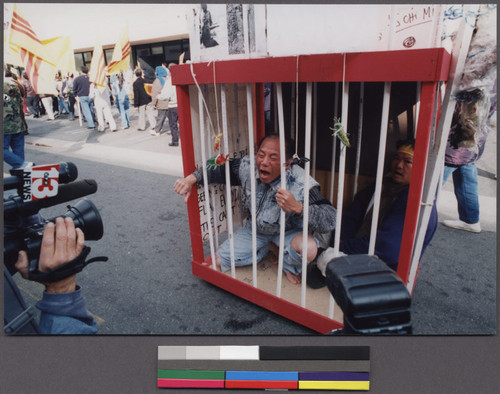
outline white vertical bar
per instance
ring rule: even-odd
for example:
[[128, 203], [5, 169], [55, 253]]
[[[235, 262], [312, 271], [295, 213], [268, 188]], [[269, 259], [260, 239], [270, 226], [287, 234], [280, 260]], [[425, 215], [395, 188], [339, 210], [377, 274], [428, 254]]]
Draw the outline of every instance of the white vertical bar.
[[[234, 244], [233, 222], [232, 211], [231, 185], [230, 178], [230, 170], [229, 161], [225, 166], [226, 188], [226, 209], [228, 229], [228, 237], [230, 245], [231, 269], [231, 273], [233, 278], [235, 278]], [[221, 101], [222, 121], [224, 145], [224, 156], [229, 154], [228, 136], [227, 115], [227, 108], [226, 97], [225, 84], [221, 84]]]
[[279, 129], [278, 121], [278, 117], [276, 115], [276, 109], [278, 108], [277, 91], [277, 86], [274, 82], [272, 85], [273, 92], [272, 97], [274, 101], [274, 105], [275, 111], [272, 111], [273, 117], [272, 121], [273, 123], [273, 132], [277, 132]]
[[[278, 119], [279, 121], [280, 149], [280, 159], [281, 163], [286, 161], [285, 147], [284, 122], [283, 105], [282, 84], [277, 82]], [[280, 236], [279, 255], [278, 264], [277, 283], [276, 296], [281, 298], [281, 288], [282, 280], [284, 247], [285, 229], [285, 222], [286, 218], [284, 210], [281, 210], [280, 219]], [[281, 188], [285, 190], [286, 188], [286, 176], [285, 167], [281, 164]]]
[[[337, 199], [337, 206], [334, 242], [334, 255], [338, 257], [340, 244], [341, 224], [343, 205], [343, 198], [344, 186], [345, 170], [346, 146], [342, 143], [340, 143], [339, 168], [338, 182]], [[347, 132], [348, 107], [349, 95], [349, 82], [343, 82], [342, 105], [342, 112], [341, 121], [343, 130]], [[330, 295], [329, 312], [330, 318], [333, 318], [334, 312], [334, 300], [332, 295]], [[345, 56], [343, 61], [345, 62]], [[344, 67], [345, 70], [345, 63]]]
[[[216, 202], [215, 192], [219, 185], [209, 185], [209, 191], [211, 191], [211, 198], [212, 206], [214, 210], [214, 227], [213, 225], [214, 230], [214, 234], [215, 250], [217, 250], [219, 246], [219, 235], [217, 230], [218, 228], [218, 212]], [[210, 101], [210, 97], [208, 89], [208, 84], [203, 86], [204, 97], [206, 98], [205, 103], [208, 108]], [[210, 148], [212, 145], [211, 136], [209, 132], [206, 135], [207, 146]], [[204, 120], [206, 129], [210, 129], [209, 121], [205, 116]], [[214, 94], [216, 94], [215, 91], [214, 89]]]
[[[310, 161], [306, 161], [304, 171], [304, 199], [302, 215], [303, 213], [303, 223], [302, 254], [302, 272], [301, 295], [301, 306], [305, 308], [306, 306], [306, 290], [307, 276], [306, 278], [307, 270], [308, 231], [309, 209], [309, 186], [310, 182], [309, 178], [310, 170]], [[305, 136], [305, 148], [304, 155], [307, 159], [310, 157], [311, 145], [311, 133], [312, 89], [312, 83], [308, 82], [306, 86], [306, 113]]]
[[[256, 229], [256, 180], [254, 175], [250, 176], [251, 192], [251, 213], [252, 235], [252, 264], [253, 286], [257, 288], [257, 252]], [[247, 106], [248, 118], [248, 140], [250, 163], [250, 168], [253, 173], [255, 170], [255, 160], [254, 137], [253, 111], [252, 88], [252, 84], [248, 83], [246, 85]]]
[[382, 110], [382, 119], [381, 123], [379, 147], [377, 167], [376, 183], [375, 187], [374, 198], [373, 212], [371, 226], [370, 238], [368, 254], [373, 255], [375, 250], [376, 234], [378, 223], [378, 217], [379, 213], [383, 178], [384, 162], [385, 155], [389, 113], [391, 82], [385, 82], [384, 89], [384, 94]]
[[[337, 137], [335, 136], [333, 137], [332, 146], [332, 158], [331, 171], [330, 194], [330, 200], [333, 205], [334, 183], [335, 177], [336, 157], [336, 153]], [[338, 87], [338, 82], [335, 83], [334, 106], [334, 118], [337, 118], [338, 114], [338, 109], [337, 111], [338, 103], [338, 94], [339, 96]]]
[[[346, 146], [342, 143], [340, 143], [339, 168], [338, 182], [337, 199], [335, 235], [334, 240], [334, 249], [336, 256], [339, 252], [342, 214], [343, 206], [344, 183], [345, 173]], [[343, 87], [342, 108], [342, 116], [341, 121], [343, 130], [347, 131], [348, 102], [349, 96], [349, 82], [345, 82]]]
[[358, 122], [357, 146], [356, 153], [356, 161], [354, 181], [353, 196], [357, 193], [358, 182], [360, 162], [361, 150], [362, 135], [363, 129], [363, 124], [364, 102], [364, 82], [361, 82], [360, 87], [359, 115]]
[[202, 158], [202, 168], [204, 184], [205, 202], [205, 208], [207, 212], [207, 216], [209, 235], [209, 239], [210, 249], [212, 261], [212, 268], [216, 270], [216, 263], [213, 234], [211, 223], [211, 214], [209, 200], [208, 178], [206, 164], [207, 160], [206, 156], [205, 135], [205, 117], [204, 113], [203, 100], [201, 90], [198, 90], [198, 100], [200, 131], [201, 152]]
[[316, 159], [317, 137], [317, 82], [313, 82], [313, 108], [312, 123], [313, 121], [312, 130], [313, 135], [312, 150], [312, 177], [315, 178], [316, 174]]
[[417, 82], [416, 101], [415, 109], [414, 124], [414, 128], [413, 133], [414, 139], [416, 138], [417, 126], [417, 121], [419, 116], [420, 108], [420, 98], [421, 86], [421, 82]]

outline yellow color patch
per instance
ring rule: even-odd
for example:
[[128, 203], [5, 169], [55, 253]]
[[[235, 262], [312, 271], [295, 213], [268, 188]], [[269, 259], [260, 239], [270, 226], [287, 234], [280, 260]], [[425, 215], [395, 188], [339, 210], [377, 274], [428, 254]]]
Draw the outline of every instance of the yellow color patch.
[[303, 389], [334, 390], [369, 390], [369, 381], [299, 381], [299, 389]]

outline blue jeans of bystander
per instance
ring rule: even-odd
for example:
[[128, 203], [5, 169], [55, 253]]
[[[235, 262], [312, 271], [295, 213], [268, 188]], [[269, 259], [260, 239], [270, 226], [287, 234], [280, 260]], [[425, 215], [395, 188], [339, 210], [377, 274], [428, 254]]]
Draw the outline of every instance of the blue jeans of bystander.
[[88, 127], [93, 128], [95, 127], [94, 119], [93, 106], [93, 99], [88, 96], [81, 96], [83, 97], [79, 97], [80, 107], [81, 105], [81, 110], [87, 122]]
[[478, 190], [477, 167], [474, 163], [453, 167], [445, 165], [443, 180], [443, 184], [446, 182], [450, 175], [452, 175], [455, 195], [457, 199], [458, 211], [460, 220], [467, 223], [472, 224], [479, 222], [479, 209]]
[[3, 144], [4, 161], [8, 163], [13, 168], [18, 168], [22, 166], [25, 162], [24, 157], [24, 141], [25, 137], [23, 132], [15, 134], [5, 134], [4, 137]]

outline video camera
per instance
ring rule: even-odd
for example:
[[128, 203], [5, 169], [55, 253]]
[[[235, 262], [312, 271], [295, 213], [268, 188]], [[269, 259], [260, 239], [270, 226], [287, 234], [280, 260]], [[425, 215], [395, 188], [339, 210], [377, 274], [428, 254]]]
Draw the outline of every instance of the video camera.
[[[83, 256], [60, 266], [49, 272], [39, 272], [38, 263], [44, 226], [49, 222], [55, 222], [56, 217], [49, 219], [45, 219], [38, 213], [41, 209], [51, 207], [68, 201], [86, 196], [97, 191], [97, 183], [92, 178], [74, 182], [78, 175], [77, 167], [72, 162], [63, 162], [58, 164], [43, 165], [11, 170], [11, 176], [4, 178], [4, 263], [11, 275], [16, 272], [15, 265], [20, 250], [25, 250], [28, 256], [29, 264], [29, 270], [28, 279], [40, 282], [51, 282], [58, 281], [79, 272], [89, 263], [95, 261], [107, 261], [106, 256], [84, 261], [91, 249], [84, 246]], [[85, 235], [85, 240], [100, 240], [103, 235], [103, 225], [101, 217], [95, 205], [89, 199], [82, 199], [73, 206], [67, 205], [68, 211], [61, 217], [72, 217], [76, 227], [81, 229]], [[13, 194], [7, 197], [5, 191], [17, 189], [17, 194]]]

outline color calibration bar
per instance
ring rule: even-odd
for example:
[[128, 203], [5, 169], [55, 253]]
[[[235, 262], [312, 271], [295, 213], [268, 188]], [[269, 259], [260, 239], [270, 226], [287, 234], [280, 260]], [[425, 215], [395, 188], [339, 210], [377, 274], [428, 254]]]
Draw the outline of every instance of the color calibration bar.
[[369, 376], [370, 366], [368, 346], [158, 346], [158, 388], [209, 388], [232, 389], [251, 388], [255, 389], [350, 390], [369, 390]]

